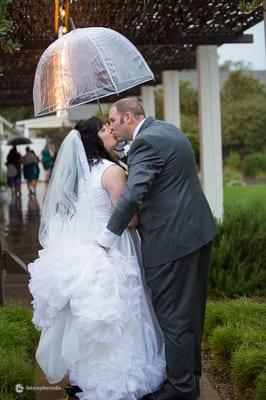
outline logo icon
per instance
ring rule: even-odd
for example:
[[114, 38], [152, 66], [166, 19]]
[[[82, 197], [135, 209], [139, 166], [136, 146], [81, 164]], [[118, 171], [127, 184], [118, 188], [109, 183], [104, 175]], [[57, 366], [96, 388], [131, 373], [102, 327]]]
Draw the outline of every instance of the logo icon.
[[18, 385], [17, 383], [15, 387], [16, 393], [22, 393], [24, 390], [24, 386], [23, 385], [19, 383]]

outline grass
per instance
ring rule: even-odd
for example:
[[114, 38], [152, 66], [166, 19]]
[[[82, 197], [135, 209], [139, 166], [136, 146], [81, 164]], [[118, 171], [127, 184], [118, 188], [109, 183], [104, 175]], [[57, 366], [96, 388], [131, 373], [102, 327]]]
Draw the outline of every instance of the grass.
[[240, 186], [224, 187], [224, 200], [225, 210], [230, 207], [248, 206], [251, 203], [261, 201], [266, 201], [266, 185], [248, 185], [244, 186]]

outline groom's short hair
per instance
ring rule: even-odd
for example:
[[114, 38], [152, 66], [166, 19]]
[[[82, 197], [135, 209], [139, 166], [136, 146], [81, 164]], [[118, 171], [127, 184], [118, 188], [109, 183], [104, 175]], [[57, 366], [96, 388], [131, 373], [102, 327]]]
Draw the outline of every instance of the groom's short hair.
[[113, 103], [111, 107], [116, 107], [118, 113], [122, 116], [127, 112], [130, 112], [137, 120], [141, 116], [145, 117], [145, 112], [142, 103], [137, 100], [138, 99], [130, 98], [126, 98], [122, 99], [117, 101], [118, 102]]

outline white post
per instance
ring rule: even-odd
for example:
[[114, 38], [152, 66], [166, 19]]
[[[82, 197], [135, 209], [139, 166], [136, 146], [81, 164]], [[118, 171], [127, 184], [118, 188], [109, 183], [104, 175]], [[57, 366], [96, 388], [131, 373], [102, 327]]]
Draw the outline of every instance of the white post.
[[181, 126], [180, 119], [180, 110], [179, 87], [179, 72], [174, 70], [164, 71], [162, 73], [163, 88], [164, 110], [164, 120], [175, 125], [175, 126], [179, 127]]
[[264, 12], [264, 36], [265, 44], [264, 42], [265, 48], [265, 57], [266, 55], [266, 1], [263, 2]]
[[141, 94], [142, 102], [146, 115], [147, 116], [151, 116], [155, 117], [155, 101], [154, 88], [155, 87], [146, 85], [142, 86], [141, 87]]
[[30, 138], [30, 130], [27, 124], [25, 124], [24, 127], [24, 136], [28, 138]]
[[201, 172], [201, 182], [204, 191], [214, 215], [218, 220], [222, 220], [223, 216], [223, 180], [222, 157], [221, 121], [220, 88], [217, 49], [217, 45], [203, 45], [197, 47], [197, 66], [199, 89], [199, 103], [200, 125], [200, 150]]

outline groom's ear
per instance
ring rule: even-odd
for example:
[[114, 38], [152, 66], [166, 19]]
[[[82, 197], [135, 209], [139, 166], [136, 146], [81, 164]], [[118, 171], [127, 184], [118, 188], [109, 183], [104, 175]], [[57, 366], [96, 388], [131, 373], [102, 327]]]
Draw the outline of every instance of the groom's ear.
[[133, 122], [134, 118], [131, 112], [127, 111], [126, 113], [125, 111], [124, 118], [125, 123], [127, 123], [129, 125]]

